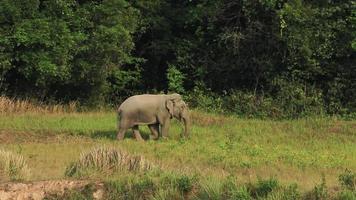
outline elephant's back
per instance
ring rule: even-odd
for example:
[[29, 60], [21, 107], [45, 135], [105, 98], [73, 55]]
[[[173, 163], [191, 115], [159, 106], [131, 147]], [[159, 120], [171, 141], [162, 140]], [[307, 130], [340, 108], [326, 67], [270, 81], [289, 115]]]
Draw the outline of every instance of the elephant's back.
[[160, 105], [162, 97], [161, 95], [141, 94], [143, 95], [135, 95], [128, 98], [120, 105], [118, 110], [121, 111], [130, 111], [142, 108], [153, 107]]

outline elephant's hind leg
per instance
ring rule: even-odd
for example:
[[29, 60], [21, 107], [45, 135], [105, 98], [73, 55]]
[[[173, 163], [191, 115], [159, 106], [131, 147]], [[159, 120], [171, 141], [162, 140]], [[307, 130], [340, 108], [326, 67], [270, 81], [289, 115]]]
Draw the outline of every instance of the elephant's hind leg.
[[159, 124], [152, 124], [148, 125], [148, 126], [152, 134], [151, 139], [157, 140], [159, 137]]
[[143, 141], [143, 139], [140, 134], [138, 125], [134, 125], [136, 126], [133, 126], [132, 130], [133, 130], [134, 135], [136, 139], [136, 140], [141, 141]]

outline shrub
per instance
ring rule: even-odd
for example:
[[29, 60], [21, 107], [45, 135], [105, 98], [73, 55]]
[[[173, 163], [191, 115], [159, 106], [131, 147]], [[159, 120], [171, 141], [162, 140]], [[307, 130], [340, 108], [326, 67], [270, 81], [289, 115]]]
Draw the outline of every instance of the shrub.
[[291, 80], [284, 78], [276, 78], [273, 82], [273, 87], [275, 91], [271, 93], [274, 98], [274, 104], [277, 105], [282, 112], [284, 116], [282, 117], [296, 118], [311, 115], [315, 115], [322, 114], [324, 109], [323, 108], [324, 103], [322, 98], [322, 94], [320, 90], [318, 90], [312, 86], [308, 86], [297, 81]]
[[231, 90], [229, 94], [224, 97], [224, 110], [232, 113], [233, 114], [237, 114], [241, 116], [252, 117], [266, 118], [267, 117], [274, 117], [276, 118], [280, 116], [280, 111], [278, 107], [274, 106], [272, 98], [270, 98], [263, 96], [259, 96], [252, 93], [244, 92], [236, 90]]
[[213, 93], [210, 89], [206, 88], [204, 84], [202, 83], [198, 83], [194, 88], [192, 92], [187, 96], [187, 103], [188, 101], [190, 107], [198, 108], [200, 110], [208, 112], [218, 113], [222, 113], [223, 111], [223, 98], [221, 97], [217, 94]]
[[265, 197], [271, 192], [275, 189], [278, 188], [279, 184], [277, 179], [273, 178], [268, 178], [270, 179], [264, 180], [259, 178], [257, 183], [256, 185], [251, 187], [251, 190], [254, 197]]
[[28, 166], [23, 156], [6, 151], [2, 150], [0, 150], [0, 178], [3, 177], [6, 179], [15, 180], [27, 180], [30, 176], [30, 171]]
[[167, 71], [168, 89], [170, 92], [183, 93], [184, 93], [184, 89], [183, 84], [185, 78], [184, 74], [181, 73], [175, 66], [170, 64], [168, 67]]
[[244, 186], [238, 187], [233, 177], [229, 177], [224, 183], [222, 187], [223, 193], [223, 199], [227, 199], [231, 200], [235, 199], [244, 200], [248, 200], [252, 199], [252, 198], [246, 186]]
[[339, 176], [339, 181], [344, 188], [351, 190], [356, 190], [356, 173], [351, 172], [350, 170], [346, 169], [345, 172], [340, 175]]
[[193, 188], [193, 179], [186, 175], [184, 175], [176, 179], [177, 183], [178, 189], [181, 193], [186, 193], [191, 191]]

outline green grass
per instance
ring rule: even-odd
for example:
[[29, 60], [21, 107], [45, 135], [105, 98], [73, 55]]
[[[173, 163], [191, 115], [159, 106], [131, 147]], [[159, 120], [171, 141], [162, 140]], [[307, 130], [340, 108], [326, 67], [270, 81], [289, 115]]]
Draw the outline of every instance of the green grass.
[[[251, 119], [245, 119], [193, 112], [193, 123], [190, 140], [182, 140], [179, 135], [183, 127], [177, 122], [173, 122], [168, 140], [137, 142], [127, 133], [127, 138], [120, 142], [116, 141], [116, 114], [112, 112], [99, 112], [97, 113], [76, 113], [42, 114], [37, 113], [5, 114], [0, 114], [0, 149], [9, 150], [24, 155], [33, 171], [31, 179], [36, 180], [64, 178], [64, 172], [69, 163], [78, 159], [81, 152], [86, 151], [93, 147], [103, 145], [117, 147], [130, 153], [142, 155], [147, 159], [161, 166], [164, 170], [178, 172], [216, 179], [223, 179], [230, 175], [234, 175], [242, 182], [256, 181], [258, 176], [264, 178], [273, 176], [283, 183], [295, 182], [303, 189], [312, 189], [325, 175], [326, 183], [331, 186], [338, 184], [338, 175], [346, 169], [356, 171], [356, 121], [342, 121], [330, 118], [315, 118], [295, 120], [275, 121]], [[142, 135], [147, 138], [149, 134], [148, 127], [140, 127]], [[102, 179], [111, 178], [107, 176]]]

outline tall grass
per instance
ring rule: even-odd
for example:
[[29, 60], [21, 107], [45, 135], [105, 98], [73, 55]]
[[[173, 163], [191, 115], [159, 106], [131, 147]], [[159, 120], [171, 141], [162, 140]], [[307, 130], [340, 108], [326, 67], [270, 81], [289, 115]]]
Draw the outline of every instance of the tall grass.
[[[116, 111], [84, 112], [69, 111], [65, 109], [57, 112], [43, 111], [40, 105], [32, 104], [33, 109], [19, 109], [13, 114], [0, 112], [0, 143], [7, 150], [21, 150], [22, 154], [27, 157], [31, 168], [37, 168], [42, 170], [33, 172], [32, 179], [64, 178], [64, 171], [71, 161], [77, 160], [81, 152], [89, 152], [89, 149], [99, 145], [107, 145], [124, 151], [131, 155], [142, 155], [146, 159], [154, 161], [165, 170], [183, 172], [190, 175], [195, 174], [208, 177], [212, 177], [219, 181], [232, 174], [238, 177], [241, 182], [255, 181], [258, 176], [264, 177], [274, 176], [283, 182], [297, 182], [304, 189], [309, 189], [315, 186], [315, 181], [319, 180], [322, 173], [326, 173], [326, 181], [333, 186], [337, 184], [337, 176], [347, 168], [354, 171], [356, 169], [355, 146], [356, 141], [355, 122], [340, 120], [336, 118], [307, 118], [295, 120], [271, 120], [249, 119], [208, 113], [192, 110], [192, 122], [191, 137], [187, 140], [181, 140], [180, 133], [183, 127], [174, 120], [170, 130], [169, 139], [139, 143], [129, 138], [119, 142], [116, 139]], [[150, 133], [146, 126], [140, 126], [141, 135], [147, 138]], [[106, 154], [96, 152], [104, 159]], [[210, 191], [211, 185], [206, 185], [205, 189]], [[125, 137], [130, 137], [131, 131], [129, 130]], [[243, 195], [241, 190], [235, 195]], [[95, 166], [100, 164], [89, 164]], [[161, 196], [165, 195], [162, 191]]]
[[3, 150], [1, 150], [0, 148], [0, 182], [3, 178], [3, 180], [28, 180], [30, 177], [31, 172], [23, 156], [7, 151]]
[[7, 97], [3, 96], [0, 96], [0, 113], [26, 113], [30, 112], [35, 113], [57, 113], [74, 112], [78, 110], [78, 107], [77, 102], [74, 101], [67, 104], [58, 104], [48, 105], [40, 102], [34, 103], [33, 101], [29, 100], [21, 100], [11, 99]]
[[96, 147], [88, 152], [82, 153], [78, 161], [70, 164], [67, 168], [65, 174], [68, 176], [80, 176], [84, 174], [87, 170], [110, 171], [146, 171], [154, 168], [154, 165], [145, 159], [141, 156], [134, 156], [127, 153], [123, 151], [114, 148], [102, 147]]

